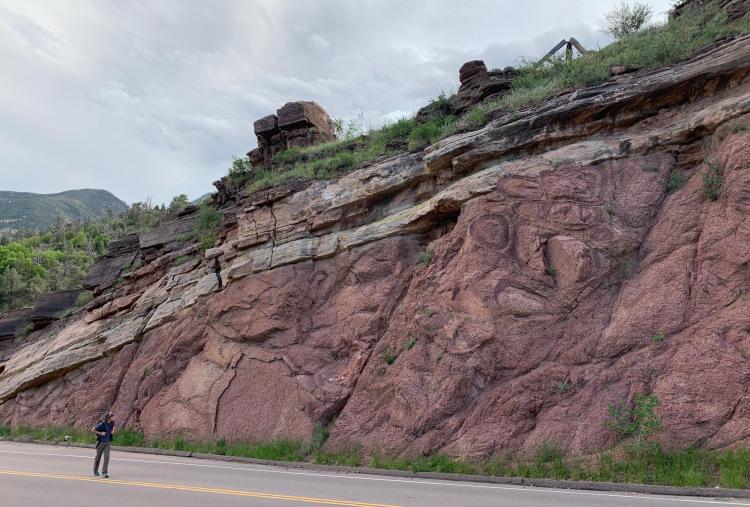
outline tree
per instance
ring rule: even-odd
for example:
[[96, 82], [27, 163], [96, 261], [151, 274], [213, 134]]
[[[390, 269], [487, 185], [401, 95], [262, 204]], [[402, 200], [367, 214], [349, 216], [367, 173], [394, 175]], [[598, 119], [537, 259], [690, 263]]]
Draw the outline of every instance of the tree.
[[623, 2], [613, 9], [605, 14], [605, 25], [602, 30], [616, 39], [621, 40], [625, 37], [640, 30], [650, 19], [653, 13], [653, 9], [648, 5], [637, 1], [632, 4], [628, 4]]
[[178, 213], [186, 208], [190, 204], [188, 198], [187, 194], [181, 194], [172, 198], [167, 211], [171, 214]]

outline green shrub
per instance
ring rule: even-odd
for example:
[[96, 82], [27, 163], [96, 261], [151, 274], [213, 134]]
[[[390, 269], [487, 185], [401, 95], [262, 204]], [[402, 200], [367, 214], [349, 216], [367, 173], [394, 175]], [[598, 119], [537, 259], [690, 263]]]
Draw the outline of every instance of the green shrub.
[[418, 264], [420, 264], [424, 266], [430, 265], [433, 259], [433, 254], [430, 252], [425, 250], [418, 253]]
[[471, 127], [476, 128], [481, 127], [487, 124], [488, 118], [485, 111], [483, 111], [481, 107], [474, 107], [466, 114], [465, 118]]
[[725, 11], [718, 8], [715, 1], [705, 6], [696, 6], [686, 9], [678, 18], [670, 18], [667, 22], [632, 33], [598, 51], [591, 51], [569, 62], [563, 57], [552, 58], [549, 64], [537, 66], [535, 60], [527, 60], [517, 69], [519, 73], [512, 83], [511, 92], [499, 99], [482, 104], [479, 108], [482, 112], [498, 108], [514, 111], [550, 98], [566, 89], [599, 84], [611, 78], [610, 69], [614, 66], [622, 66], [628, 69], [657, 68], [683, 60], [691, 56], [702, 47], [726, 36], [750, 32], [750, 19], [746, 17], [730, 22]]
[[656, 343], [661, 342], [666, 338], [666, 335], [662, 332], [658, 332], [652, 336], [651, 340]]
[[603, 31], [616, 39], [620, 40], [640, 30], [649, 20], [653, 13], [653, 9], [648, 5], [640, 2], [636, 2], [631, 5], [624, 2], [622, 2], [612, 10], [604, 14], [606, 23]]
[[[559, 446], [553, 443], [542, 443], [530, 457], [495, 456], [484, 462], [469, 462], [439, 454], [431, 456], [399, 457], [373, 452], [368, 464], [376, 468], [428, 472], [458, 473], [462, 474], [481, 473], [489, 475], [671, 485], [677, 486], [747, 488], [750, 475], [750, 449], [740, 448], [722, 451], [711, 451], [693, 448], [670, 452], [663, 451], [658, 445], [630, 446], [614, 451], [603, 451], [592, 461], [565, 457]], [[343, 446], [334, 452], [323, 452], [319, 450], [328, 438], [329, 429], [319, 424], [308, 443], [285, 439], [260, 442], [228, 441], [224, 438], [206, 441], [188, 440], [181, 436], [165, 439], [155, 439], [148, 443], [151, 447], [280, 461], [299, 461], [306, 460], [329, 465], [361, 466], [364, 461], [361, 449], [358, 445]], [[0, 438], [27, 438], [50, 442], [67, 440], [78, 443], [93, 443], [95, 439], [91, 431], [69, 427], [0, 426]], [[132, 446], [144, 446], [143, 433], [122, 428], [115, 435], [115, 445]], [[643, 420], [650, 419], [653, 407], [646, 402]], [[629, 418], [624, 427], [630, 431], [632, 423]]]
[[172, 266], [178, 266], [187, 262], [194, 258], [193, 257], [189, 255], [182, 255], [175, 258], [172, 263]]
[[409, 134], [408, 143], [407, 147], [409, 151], [419, 151], [432, 144], [449, 134], [453, 132], [455, 120], [454, 116], [438, 115], [434, 115], [430, 119], [423, 123], [416, 125]]
[[383, 359], [388, 365], [393, 364], [398, 356], [398, 353], [390, 348], [391, 347], [386, 347], [385, 351], [383, 353]]
[[554, 266], [550, 265], [549, 264], [546, 268], [546, 271], [549, 276], [553, 277], [553, 278], [557, 276], [557, 270]]
[[187, 194], [180, 194], [180, 195], [173, 197], [167, 209], [170, 214], [178, 213], [184, 210], [190, 203]]
[[361, 466], [363, 459], [361, 449], [359, 446], [351, 446], [334, 452], [325, 452], [319, 451], [313, 455], [313, 461], [317, 464], [356, 467]]
[[407, 341], [406, 346], [407, 350], [411, 350], [415, 345], [416, 344], [416, 340], [415, 338], [410, 336]]
[[611, 224], [611, 222], [615, 215], [615, 209], [612, 203], [608, 202], [605, 205], [605, 210], [607, 214], [608, 220]]
[[90, 302], [93, 298], [93, 292], [86, 290], [80, 293], [77, 297], [75, 303], [74, 303], [76, 308], [80, 308], [84, 306]]
[[709, 169], [702, 175], [702, 187], [701, 192], [702, 198], [714, 201], [718, 199], [723, 179], [723, 175], [721, 169], [713, 164], [709, 164]]
[[559, 383], [557, 386], [557, 392], [560, 393], [565, 393], [571, 390], [573, 386], [572, 385], [572, 384], [567, 381], [566, 381]]
[[670, 174], [669, 178], [666, 185], [666, 191], [669, 193], [673, 192], [679, 189], [684, 185], [685, 181], [685, 177], [683, 173], [676, 169], [673, 169]]
[[202, 252], [214, 246], [216, 239], [214, 228], [220, 223], [221, 215], [218, 211], [209, 205], [204, 205], [199, 209], [196, 221], [195, 232], [198, 238], [198, 250]]
[[228, 172], [228, 176], [229, 182], [233, 185], [240, 185], [249, 178], [252, 173], [252, 166], [248, 158], [243, 158], [233, 157], [233, 161]]
[[618, 270], [620, 275], [623, 279], [627, 279], [630, 277], [632, 269], [632, 261], [629, 259], [624, 259], [619, 263]]
[[655, 409], [659, 402], [657, 395], [643, 395], [639, 394], [635, 396], [633, 405], [629, 407], [622, 403], [618, 405], [609, 405], [608, 412], [610, 416], [609, 427], [620, 435], [620, 438], [634, 437], [635, 444], [639, 446], [643, 444], [657, 431], [661, 428], [661, 422], [655, 412]]

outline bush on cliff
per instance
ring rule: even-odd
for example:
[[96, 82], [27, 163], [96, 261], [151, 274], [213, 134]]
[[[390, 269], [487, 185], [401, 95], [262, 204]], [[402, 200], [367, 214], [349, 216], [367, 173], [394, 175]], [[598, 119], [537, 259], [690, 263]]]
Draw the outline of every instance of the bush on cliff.
[[418, 125], [414, 119], [401, 119], [364, 135], [304, 148], [291, 147], [275, 155], [273, 168], [256, 168], [249, 178], [246, 189], [248, 193], [262, 188], [279, 186], [294, 181], [317, 179], [330, 179], [351, 171], [367, 162], [396, 155], [408, 151], [418, 151], [446, 136], [452, 131], [455, 118], [444, 114], [435, 114], [426, 122]]
[[[0, 312], [21, 307], [32, 305], [37, 297], [48, 292], [77, 288], [90, 269], [96, 257], [105, 254], [110, 241], [119, 239], [130, 233], [146, 231], [159, 225], [170, 212], [164, 205], [156, 206], [147, 199], [142, 202], [133, 203], [121, 217], [109, 217], [93, 221], [71, 223], [61, 219], [52, 227], [43, 231], [19, 232], [0, 237]], [[181, 207], [184, 200], [182, 195], [172, 200], [175, 209]]]
[[[704, 6], [684, 9], [681, 15], [665, 23], [637, 31], [634, 27], [640, 28], [643, 11], [634, 13], [638, 19], [628, 21], [628, 28], [617, 32], [621, 35], [619, 40], [597, 51], [592, 51], [570, 62], [561, 57], [552, 59], [548, 65], [536, 66], [535, 61], [529, 60], [522, 65], [509, 93], [499, 99], [489, 101], [469, 111], [463, 122], [476, 129], [487, 122], [487, 112], [494, 109], [514, 111], [550, 98], [568, 89], [599, 84], [612, 77], [611, 69], [616, 66], [631, 70], [664, 66], [690, 57], [700, 48], [725, 36], [750, 32], [750, 21], [747, 17], [730, 22], [725, 12], [714, 2]], [[275, 155], [273, 168], [257, 168], [251, 173], [242, 172], [249, 179], [245, 190], [249, 193], [262, 188], [278, 186], [294, 181], [316, 179], [330, 179], [353, 170], [367, 162], [409, 151], [421, 150], [456, 131], [456, 119], [443, 104], [449, 100], [442, 94], [429, 105], [433, 111], [428, 120], [419, 124], [413, 119], [402, 119], [364, 135], [360, 120], [346, 128], [339, 121], [339, 133], [344, 134], [344, 139], [306, 148], [291, 147]]]
[[653, 26], [643, 30], [625, 35], [619, 40], [597, 51], [591, 51], [569, 62], [562, 57], [552, 59], [548, 65], [536, 66], [536, 60], [527, 60], [517, 69], [519, 73], [513, 82], [511, 92], [497, 100], [490, 100], [475, 109], [483, 113], [496, 108], [512, 111], [540, 102], [568, 89], [599, 84], [610, 78], [612, 67], [620, 66], [628, 70], [647, 68], [656, 68], [681, 61], [692, 56], [702, 47], [724, 37], [750, 32], [750, 16], [729, 22], [726, 12], [718, 7], [715, 1], [703, 7], [694, 6], [684, 10], [679, 17], [671, 18], [665, 23]]
[[214, 229], [220, 222], [221, 218], [221, 214], [210, 205], [206, 204], [199, 209], [196, 221], [195, 232], [198, 239], [198, 250], [202, 252], [214, 246], [216, 239]]
[[653, 13], [653, 9], [648, 5], [640, 2], [636, 2], [632, 5], [623, 2], [610, 11], [605, 14], [605, 24], [603, 31], [614, 38], [619, 40], [640, 30], [650, 19]]

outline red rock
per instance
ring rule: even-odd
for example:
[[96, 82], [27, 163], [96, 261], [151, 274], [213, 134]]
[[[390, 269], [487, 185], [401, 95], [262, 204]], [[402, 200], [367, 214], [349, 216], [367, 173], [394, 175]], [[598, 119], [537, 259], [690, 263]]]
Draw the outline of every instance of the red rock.
[[510, 88], [511, 84], [517, 73], [511, 66], [503, 70], [495, 69], [488, 72], [484, 62], [479, 59], [465, 63], [459, 70], [460, 87], [453, 101], [454, 108], [458, 114], [468, 110], [488, 98], [493, 96], [498, 98], [505, 94]]
[[[90, 309], [123, 308], [88, 324], [82, 315], [59, 321], [21, 340], [3, 340], [0, 398], [0, 424], [89, 425], [103, 409], [114, 406], [125, 427], [144, 429], [147, 438], [180, 433], [194, 438], [308, 438], [316, 424], [335, 422], [327, 448], [361, 445], [362, 451], [407, 455], [441, 452], [470, 458], [532, 452], [542, 443], [555, 443], [570, 455], [595, 453], [619, 442], [608, 425], [610, 404], [631, 404], [637, 394], [656, 394], [663, 427], [656, 437], [665, 448], [725, 448], [749, 443], [750, 327], [750, 134], [741, 128], [750, 121], [750, 36], [741, 36], [707, 49], [695, 58], [660, 70], [629, 74], [604, 85], [554, 98], [540, 107], [502, 117], [478, 132], [455, 135], [427, 151], [379, 162], [331, 182], [310, 182], [256, 193], [226, 207], [219, 237], [222, 286], [200, 258], [173, 267], [174, 258], [188, 253], [168, 247], [171, 227], [148, 248], [153, 254], [122, 286], [97, 298]], [[708, 163], [720, 169], [723, 179], [715, 202], [700, 195]], [[682, 188], [666, 191], [671, 172], [686, 176]]]
[[[297, 147], [302, 148], [337, 139], [332, 122], [325, 110], [314, 101], [299, 101], [287, 103], [279, 109], [275, 115], [268, 115], [254, 122], [254, 131], [256, 135], [258, 146], [247, 154], [252, 166], [264, 166], [269, 168], [273, 166], [273, 155], [289, 147]], [[224, 179], [217, 182], [225, 187]]]

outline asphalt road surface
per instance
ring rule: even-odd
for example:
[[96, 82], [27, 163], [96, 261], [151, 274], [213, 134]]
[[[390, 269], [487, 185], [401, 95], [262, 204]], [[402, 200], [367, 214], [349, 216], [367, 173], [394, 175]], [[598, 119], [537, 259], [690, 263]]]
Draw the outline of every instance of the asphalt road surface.
[[0, 507], [56, 506], [63, 507], [177, 506], [182, 507], [259, 506], [278, 507], [282, 506], [405, 507], [476, 507], [480, 506], [517, 507], [620, 507], [708, 507], [712, 505], [750, 505], [750, 500], [736, 501], [706, 498], [674, 497], [523, 487], [324, 472], [183, 458], [159, 456], [113, 451], [110, 466], [110, 479], [94, 478], [91, 473], [94, 450], [0, 442]]

